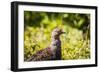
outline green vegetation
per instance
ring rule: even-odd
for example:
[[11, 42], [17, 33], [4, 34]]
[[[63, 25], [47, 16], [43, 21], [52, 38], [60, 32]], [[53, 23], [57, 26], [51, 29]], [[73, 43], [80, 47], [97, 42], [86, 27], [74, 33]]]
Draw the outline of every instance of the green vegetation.
[[25, 23], [24, 30], [24, 60], [26, 60], [38, 51], [42, 49], [44, 49], [50, 45], [51, 39], [51, 34], [52, 30], [56, 27], [58, 27], [62, 28], [65, 33], [66, 31], [66, 34], [61, 35], [61, 44], [62, 56], [62, 60], [79, 59], [89, 59], [90, 57], [90, 14], [86, 14], [72, 13], [60, 13], [44, 12], [39, 12], [25, 11], [24, 14], [24, 25]]

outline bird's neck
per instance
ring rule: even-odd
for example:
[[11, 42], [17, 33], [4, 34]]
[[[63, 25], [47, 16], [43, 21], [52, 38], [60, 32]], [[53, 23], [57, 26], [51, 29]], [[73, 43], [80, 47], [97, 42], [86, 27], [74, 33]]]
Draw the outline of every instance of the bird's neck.
[[56, 38], [56, 39], [52, 37], [52, 41], [50, 46], [55, 58], [57, 59], [55, 60], [60, 60], [61, 58], [61, 43], [60, 38]]
[[57, 38], [52, 37], [51, 40], [52, 40], [51, 43], [50, 47], [51, 47], [53, 51], [59, 49], [61, 46], [61, 42], [59, 37]]
[[53, 42], [57, 40], [58, 41], [60, 41], [60, 38], [59, 37], [55, 38], [53, 37], [51, 38], [52, 42]]

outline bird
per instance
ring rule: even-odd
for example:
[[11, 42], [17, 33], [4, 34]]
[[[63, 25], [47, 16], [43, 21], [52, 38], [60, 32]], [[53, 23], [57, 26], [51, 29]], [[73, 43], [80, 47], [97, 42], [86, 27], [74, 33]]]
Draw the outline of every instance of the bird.
[[28, 59], [27, 58], [27, 62], [34, 61], [40, 61], [53, 60], [61, 60], [61, 44], [60, 35], [64, 33], [65, 33], [62, 29], [57, 27], [58, 28], [53, 29], [52, 33], [51, 34], [51, 42], [49, 46], [49, 47], [46, 48], [39, 51], [34, 54]]

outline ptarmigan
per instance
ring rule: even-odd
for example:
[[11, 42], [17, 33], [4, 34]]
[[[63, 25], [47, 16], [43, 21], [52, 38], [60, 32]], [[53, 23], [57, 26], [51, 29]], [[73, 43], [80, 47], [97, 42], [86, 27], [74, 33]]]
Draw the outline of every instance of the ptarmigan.
[[27, 61], [27, 62], [34, 61], [40, 61], [53, 60], [61, 60], [61, 44], [60, 35], [64, 33], [61, 28], [55, 28], [52, 32], [51, 37], [51, 41], [52, 39], [50, 46], [44, 49], [39, 51], [31, 56]]

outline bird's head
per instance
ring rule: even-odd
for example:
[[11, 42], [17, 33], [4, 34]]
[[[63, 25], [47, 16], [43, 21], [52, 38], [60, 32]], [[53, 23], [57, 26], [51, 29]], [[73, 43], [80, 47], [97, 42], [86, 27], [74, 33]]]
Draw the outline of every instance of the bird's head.
[[55, 28], [52, 32], [52, 37], [55, 38], [59, 38], [60, 35], [66, 33], [60, 28]]

